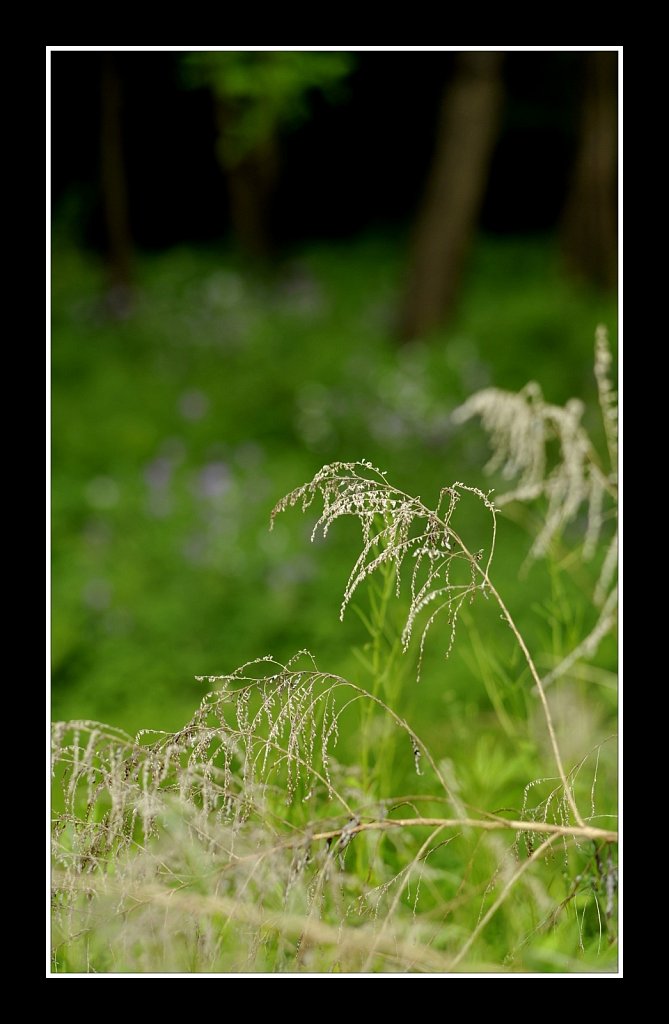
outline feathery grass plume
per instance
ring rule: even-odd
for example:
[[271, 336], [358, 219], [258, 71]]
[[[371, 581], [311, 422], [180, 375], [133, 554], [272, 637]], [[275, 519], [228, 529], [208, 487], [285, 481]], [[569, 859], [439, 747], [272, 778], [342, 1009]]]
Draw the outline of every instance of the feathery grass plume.
[[[611, 358], [606, 329], [600, 325], [596, 331], [595, 370], [610, 467], [604, 469], [593, 443], [581, 422], [584, 406], [579, 399], [570, 399], [563, 408], [546, 402], [539, 384], [530, 381], [518, 394], [489, 387], [474, 394], [452, 414], [457, 424], [478, 416], [489, 437], [494, 454], [484, 469], [489, 473], [500, 472], [504, 479], [517, 481], [515, 487], [495, 498], [498, 507], [517, 501], [528, 502], [544, 496], [548, 503], [543, 526], [532, 545], [529, 557], [538, 558], [546, 555], [551, 544], [576, 517], [584, 505], [587, 511], [587, 524], [583, 555], [590, 559], [596, 551], [605, 520], [614, 514], [617, 497], [617, 397], [610, 380]], [[556, 443], [559, 449], [556, 461], [551, 459], [549, 447]]]
[[596, 330], [595, 355], [595, 365], [594, 370], [598, 388], [599, 401], [606, 438], [612, 481], [617, 482], [618, 440], [618, 397], [611, 380], [612, 359], [606, 327], [599, 325]]
[[96, 813], [104, 809], [104, 832], [113, 846], [124, 834], [151, 836], [155, 818], [163, 809], [163, 799], [177, 795], [182, 802], [237, 826], [266, 804], [267, 794], [281, 792], [287, 802], [310, 800], [316, 793], [337, 799], [346, 813], [352, 814], [352, 808], [335, 786], [331, 773], [332, 750], [336, 747], [341, 718], [352, 706], [368, 700], [380, 708], [407, 737], [407, 750], [416, 763], [419, 755], [426, 758], [445, 791], [449, 790], [421, 741], [405, 721], [379, 699], [341, 677], [318, 670], [312, 656], [303, 650], [284, 665], [268, 656], [246, 664], [227, 676], [196, 677], [219, 686], [204, 697], [192, 719], [175, 734], [142, 730], [135, 739], [117, 730], [91, 722], [56, 723], [52, 732], [53, 770], [59, 784], [66, 815], [72, 821], [79, 813], [88, 824], [97, 825]]
[[[344, 516], [354, 516], [361, 523], [363, 546], [346, 582], [340, 613], [341, 618], [360, 584], [383, 566], [392, 564], [396, 578], [396, 592], [399, 597], [403, 570], [407, 559], [414, 561], [410, 573], [410, 607], [402, 633], [403, 649], [408, 650], [417, 618], [426, 612], [420, 638], [419, 675], [426, 637], [437, 618], [442, 615], [449, 627], [446, 657], [452, 649], [459, 612], [465, 600], [473, 600], [477, 593], [486, 593], [488, 573], [494, 554], [496, 531], [495, 507], [488, 494], [461, 482], [442, 488], [436, 507], [430, 510], [420, 499], [409, 495], [390, 484], [385, 473], [367, 461], [337, 462], [322, 467], [312, 480], [295, 489], [279, 501], [271, 513], [270, 529], [279, 513], [298, 504], [305, 512], [319, 495], [322, 500], [322, 511], [312, 530], [312, 541], [320, 531], [325, 538], [334, 521]], [[459, 502], [465, 494], [473, 495], [487, 510], [490, 516], [490, 541], [484, 570], [481, 565], [485, 553], [482, 548], [473, 554], [467, 549], [452, 525]]]

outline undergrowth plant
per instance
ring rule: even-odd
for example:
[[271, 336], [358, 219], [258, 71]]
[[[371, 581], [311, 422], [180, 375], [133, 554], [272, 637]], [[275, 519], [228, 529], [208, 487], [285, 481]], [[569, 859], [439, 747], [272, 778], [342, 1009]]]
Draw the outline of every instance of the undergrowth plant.
[[[142, 732], [135, 737], [87, 720], [54, 725], [53, 970], [59, 972], [428, 972], [524, 970], [611, 970], [615, 968], [617, 879], [610, 739], [595, 743], [566, 760], [547, 689], [595, 650], [615, 625], [616, 408], [605, 331], [597, 332], [596, 371], [607, 446], [607, 467], [581, 423], [582, 406], [574, 401], [563, 408], [547, 404], [536, 384], [515, 395], [490, 389], [473, 396], [454, 415], [459, 423], [479, 415], [495, 452], [488, 468], [515, 483], [501, 498], [460, 480], [442, 488], [433, 507], [391, 483], [386, 473], [366, 461], [331, 463], [276, 504], [270, 522], [290, 508], [318, 509], [312, 536], [325, 535], [343, 516], [358, 519], [362, 544], [345, 585], [339, 614], [355, 607], [370, 639], [357, 655], [367, 687], [321, 669], [307, 650], [284, 663], [265, 656], [226, 676], [206, 676], [211, 689], [189, 722], [176, 733]], [[411, 651], [418, 686], [428, 637], [438, 632], [444, 655], [450, 655], [463, 615], [471, 624], [482, 601], [506, 624], [542, 713], [551, 761], [517, 787], [514, 807], [474, 806], [463, 797], [461, 778], [469, 768], [430, 750], [400, 711]], [[532, 559], [545, 557], [585, 512], [581, 555], [598, 563], [592, 597], [596, 620], [587, 635], [543, 674], [493, 576], [499, 509], [510, 503], [543, 500], [547, 513], [529, 552]], [[517, 733], [496, 700], [480, 638], [473, 650], [502, 727], [515, 741]], [[393, 635], [388, 611], [394, 601], [406, 602], [403, 629]], [[487, 522], [485, 537], [478, 536], [480, 511]], [[359, 757], [338, 760], [344, 746]], [[370, 599], [367, 607], [357, 601], [366, 588]], [[413, 791], [402, 788], [413, 771]], [[494, 918], [502, 941], [492, 939]]]

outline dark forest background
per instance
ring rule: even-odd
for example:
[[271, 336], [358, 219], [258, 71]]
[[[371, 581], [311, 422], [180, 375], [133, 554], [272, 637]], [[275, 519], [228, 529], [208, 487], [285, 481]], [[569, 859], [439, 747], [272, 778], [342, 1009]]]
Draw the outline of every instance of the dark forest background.
[[[187, 88], [182, 55], [173, 52], [81, 53], [52, 53], [52, 175], [54, 210], [67, 208], [82, 242], [95, 248], [105, 247], [104, 199], [101, 187], [101, 105], [104, 94], [117, 87], [129, 219], [133, 241], [143, 249], [219, 240], [230, 230], [230, 210], [216, 155], [215, 100], [207, 87]], [[435, 147], [435, 136], [444, 89], [454, 82], [462, 58], [453, 53], [434, 52], [382, 53], [352, 53], [349, 74], [342, 80], [335, 103], [316, 89], [308, 91], [308, 117], [284, 133], [270, 220], [272, 234], [278, 245], [323, 238], [352, 238], [364, 230], [407, 224], [415, 214]], [[504, 99], [487, 172], [479, 222], [481, 230], [502, 235], [550, 231], [560, 225], [574, 181], [587, 103], [594, 103], [592, 80], [603, 66], [614, 111], [616, 98], [616, 54], [522, 52], [506, 54], [501, 72]]]

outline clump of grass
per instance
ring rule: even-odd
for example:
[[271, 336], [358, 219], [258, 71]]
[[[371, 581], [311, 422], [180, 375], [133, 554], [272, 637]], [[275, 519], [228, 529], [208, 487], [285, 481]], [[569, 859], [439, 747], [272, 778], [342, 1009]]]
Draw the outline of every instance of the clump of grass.
[[[353, 516], [361, 523], [362, 545], [343, 591], [342, 617], [362, 583], [378, 574], [400, 594], [405, 579], [410, 601], [400, 640], [406, 653], [419, 623], [418, 674], [428, 633], [440, 617], [446, 624], [445, 654], [451, 653], [461, 607], [480, 598], [494, 603], [509, 627], [539, 696], [557, 775], [525, 781], [514, 808], [481, 810], [464, 802], [452, 768], [439, 760], [383, 696], [320, 668], [305, 650], [284, 664], [266, 656], [228, 675], [203, 677], [214, 687], [186, 725], [176, 733], [142, 732], [135, 737], [93, 722], [59, 723], [53, 729], [53, 768], [56, 785], [54, 837], [54, 969], [60, 971], [356, 972], [515, 969], [549, 930], [572, 928], [571, 948], [584, 955], [596, 938], [597, 954], [615, 949], [615, 831], [601, 827], [597, 796], [605, 768], [600, 743], [566, 766], [561, 753], [545, 688], [576, 660], [592, 652], [613, 623], [615, 603], [610, 585], [595, 629], [544, 679], [491, 575], [497, 532], [497, 502], [481, 489], [458, 482], [442, 489], [434, 508], [398, 488], [368, 461], [331, 463], [276, 504], [271, 520], [292, 506], [322, 506], [311, 537], [327, 532], [342, 517]], [[480, 413], [493, 436], [495, 468], [521, 481], [505, 500], [548, 500], [538, 555], [587, 504], [586, 548], [601, 546], [602, 525], [596, 489], [614, 499], [615, 476], [600, 469], [573, 402], [562, 410], [544, 403], [534, 388], [515, 397], [483, 391], [460, 410], [461, 420]], [[415, 769], [417, 792], [395, 796], [386, 773], [372, 787], [366, 771], [334, 758], [340, 732], [355, 736], [369, 727], [372, 708], [401, 740], [397, 756]], [[615, 399], [608, 378], [605, 336], [598, 332], [596, 369], [610, 459], [615, 462]], [[490, 528], [483, 549], [463, 539], [468, 525], [459, 508], [465, 496], [484, 510]], [[486, 943], [487, 925], [505, 912], [513, 939], [501, 962]], [[551, 468], [545, 450], [551, 438], [559, 440], [559, 460]], [[479, 906], [476, 919], [466, 908]]]
[[[566, 852], [613, 841], [616, 833], [588, 825], [579, 827], [551, 822], [546, 803], [535, 820], [526, 805], [517, 820], [493, 814], [467, 818], [425, 745], [407, 724], [376, 700], [407, 740], [407, 756], [424, 758], [426, 783], [438, 787], [410, 797], [370, 801], [349, 769], [336, 763], [326, 749], [336, 741], [336, 725], [353, 702], [371, 699], [359, 687], [319, 670], [305, 655], [287, 666], [264, 659], [220, 680], [187, 725], [176, 734], [132, 738], [89, 722], [71, 723], [54, 728], [54, 767], [64, 802], [54, 829], [54, 965], [56, 970], [159, 971], [324, 970], [387, 970], [448, 971], [456, 968], [496, 910], [495, 903], [464, 943], [449, 922], [453, 885], [442, 854], [452, 841], [476, 849], [471, 836], [508, 832], [514, 849], [522, 839], [528, 855], [514, 855], [515, 868], [480, 889], [479, 883], [464, 886], [473, 897], [495, 894], [498, 907], [535, 862], [560, 842]], [[431, 811], [441, 803], [452, 813], [420, 813], [421, 802]], [[410, 817], [398, 815], [407, 805], [415, 811]]]

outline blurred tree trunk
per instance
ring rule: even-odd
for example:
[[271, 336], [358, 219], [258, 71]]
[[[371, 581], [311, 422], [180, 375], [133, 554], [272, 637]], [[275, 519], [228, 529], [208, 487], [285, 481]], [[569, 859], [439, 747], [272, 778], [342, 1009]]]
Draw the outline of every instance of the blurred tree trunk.
[[101, 74], [101, 180], [107, 241], [107, 255], [110, 279], [108, 299], [110, 310], [114, 315], [123, 316], [127, 315], [132, 304], [132, 270], [133, 248], [127, 197], [127, 190], [123, 148], [122, 117], [122, 83], [116, 54], [110, 52], [102, 55]]
[[[220, 162], [227, 179], [230, 204], [230, 213], [233, 229], [243, 253], [255, 263], [266, 267], [271, 263], [273, 254], [272, 234], [270, 223], [271, 202], [277, 184], [279, 167], [278, 146], [277, 138], [273, 133], [269, 138], [258, 144], [234, 165], [222, 158]], [[220, 138], [230, 129], [230, 114], [226, 102], [219, 99], [217, 103], [217, 121]]]
[[448, 319], [452, 312], [458, 293], [467, 252], [483, 201], [493, 147], [498, 133], [503, 92], [501, 73], [503, 54], [496, 52], [464, 52], [457, 55], [454, 76], [443, 95], [436, 147], [412, 241], [407, 286], [400, 318], [400, 335], [403, 340], [410, 340], [423, 335]]
[[614, 288], [617, 280], [617, 52], [585, 53], [585, 84], [583, 97], [580, 140], [571, 186], [563, 216], [562, 235], [563, 249], [567, 265], [578, 276], [599, 287]]

